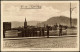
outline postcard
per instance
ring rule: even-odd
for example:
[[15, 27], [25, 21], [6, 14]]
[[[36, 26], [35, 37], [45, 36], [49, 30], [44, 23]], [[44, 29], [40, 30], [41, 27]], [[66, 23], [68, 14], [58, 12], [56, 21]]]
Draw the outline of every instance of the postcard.
[[1, 50], [4, 51], [79, 51], [79, 1], [1, 1]]

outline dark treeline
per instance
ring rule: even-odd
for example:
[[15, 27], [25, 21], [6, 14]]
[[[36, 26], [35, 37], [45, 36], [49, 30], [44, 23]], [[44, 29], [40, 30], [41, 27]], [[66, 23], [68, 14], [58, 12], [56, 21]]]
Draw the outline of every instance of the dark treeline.
[[[21, 33], [19, 33], [19, 36], [24, 37], [29, 37], [40, 36], [46, 36], [49, 37], [49, 31], [52, 30], [57, 30], [59, 26], [57, 25], [51, 26], [47, 25], [43, 27], [28, 26], [26, 27], [28, 28], [24, 28], [18, 27], [20, 28], [13, 28], [16, 29], [19, 31], [21, 31]], [[61, 24], [62, 28], [67, 29], [67, 26], [62, 26]], [[46, 35], [45, 35], [45, 31], [46, 31]]]

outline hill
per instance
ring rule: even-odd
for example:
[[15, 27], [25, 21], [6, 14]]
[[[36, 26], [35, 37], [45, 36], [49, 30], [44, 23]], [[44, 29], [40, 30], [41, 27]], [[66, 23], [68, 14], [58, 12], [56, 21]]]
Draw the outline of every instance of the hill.
[[[69, 17], [61, 16], [55, 16], [57, 17], [52, 17], [47, 20], [47, 21], [37, 24], [39, 26], [43, 26], [45, 24], [51, 25], [55, 25], [56, 23], [59, 24], [70, 26], [70, 18]], [[77, 24], [77, 19], [72, 19], [72, 25], [76, 26]]]

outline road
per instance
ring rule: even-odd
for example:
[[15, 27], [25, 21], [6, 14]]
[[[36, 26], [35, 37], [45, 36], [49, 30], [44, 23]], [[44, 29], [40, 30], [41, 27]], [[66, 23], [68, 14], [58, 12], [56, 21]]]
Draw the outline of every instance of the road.
[[31, 38], [27, 37], [28, 38], [24, 37], [26, 38], [16, 38], [18, 39], [14, 38], [16, 39], [12, 38], [14, 39], [9, 39], [7, 38], [3, 39], [3, 47], [6, 48], [76, 48], [77, 44], [77, 36], [60, 36], [62, 37], [57, 36], [56, 37], [52, 37], [48, 38], [44, 37], [35, 38]]

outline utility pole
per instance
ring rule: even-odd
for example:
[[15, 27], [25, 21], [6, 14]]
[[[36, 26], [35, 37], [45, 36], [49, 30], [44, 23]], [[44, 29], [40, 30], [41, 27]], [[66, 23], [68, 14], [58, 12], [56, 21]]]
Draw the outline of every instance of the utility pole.
[[70, 27], [72, 27], [72, 13], [73, 9], [75, 9], [77, 7], [71, 8], [71, 1], [70, 3]]
[[72, 27], [72, 21], [71, 12], [72, 14], [71, 7], [71, 2], [70, 4], [70, 27]]

